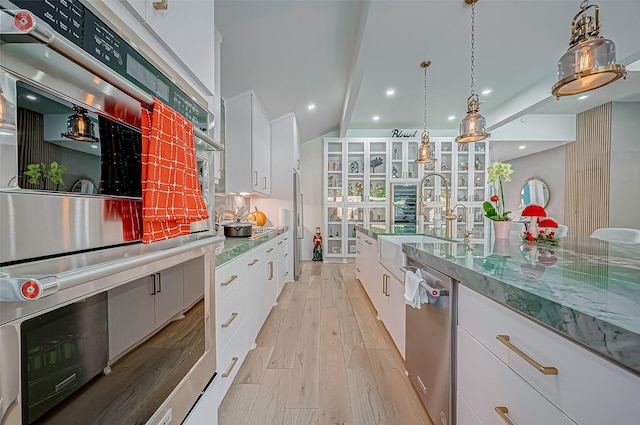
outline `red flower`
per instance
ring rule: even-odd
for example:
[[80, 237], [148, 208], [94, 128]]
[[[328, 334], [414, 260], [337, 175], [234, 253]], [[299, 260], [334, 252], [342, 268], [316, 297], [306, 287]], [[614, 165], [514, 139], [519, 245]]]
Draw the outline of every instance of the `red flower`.
[[529, 241], [534, 241], [535, 238], [531, 235], [528, 235], [527, 238]]
[[555, 232], [550, 232], [549, 234], [552, 238], [555, 234]]
[[540, 235], [541, 234], [544, 234], [546, 232], [543, 230], [539, 230]]
[[490, 200], [493, 202], [497, 202], [499, 199], [500, 198], [496, 195], [492, 195], [494, 196], [491, 196]]

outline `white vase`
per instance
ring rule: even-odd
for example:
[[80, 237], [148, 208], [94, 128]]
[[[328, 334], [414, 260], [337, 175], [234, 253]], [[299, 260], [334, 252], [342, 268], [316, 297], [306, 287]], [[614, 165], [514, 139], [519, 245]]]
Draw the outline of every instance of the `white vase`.
[[494, 234], [496, 239], [508, 239], [509, 237], [511, 222], [507, 221], [493, 221]]

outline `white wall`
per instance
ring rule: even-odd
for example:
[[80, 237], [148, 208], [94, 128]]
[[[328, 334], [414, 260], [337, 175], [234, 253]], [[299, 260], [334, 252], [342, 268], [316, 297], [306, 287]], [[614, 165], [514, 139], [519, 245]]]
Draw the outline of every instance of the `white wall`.
[[507, 209], [516, 212], [520, 204], [520, 192], [525, 181], [529, 178], [535, 176], [539, 177], [546, 182], [549, 189], [550, 197], [549, 205], [545, 208], [547, 215], [553, 217], [560, 223], [564, 222], [565, 165], [565, 145], [552, 149], [504, 162], [510, 163], [514, 172], [511, 176], [512, 181], [504, 185], [505, 198], [507, 205]]
[[301, 186], [304, 197], [303, 207], [304, 215], [304, 236], [302, 247], [301, 260], [311, 260], [313, 255], [313, 236], [316, 227], [323, 228], [323, 215], [322, 211], [323, 205], [323, 166], [324, 137], [337, 137], [338, 133], [334, 132], [301, 144]]
[[640, 102], [613, 102], [612, 107], [610, 175], [609, 227], [624, 227], [640, 229], [640, 217], [637, 213], [640, 209], [640, 192], [639, 188], [640, 182]]

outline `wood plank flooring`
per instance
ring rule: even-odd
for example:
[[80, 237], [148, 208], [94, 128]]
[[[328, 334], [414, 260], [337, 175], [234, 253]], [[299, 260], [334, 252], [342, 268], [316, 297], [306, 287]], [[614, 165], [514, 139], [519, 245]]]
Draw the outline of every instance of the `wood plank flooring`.
[[219, 409], [219, 425], [427, 425], [431, 423], [406, 375], [402, 359], [382, 323], [376, 319], [376, 313], [359, 281], [355, 277], [355, 264], [325, 264], [317, 262], [303, 262], [300, 280], [286, 285], [256, 339], [257, 347], [249, 353]]

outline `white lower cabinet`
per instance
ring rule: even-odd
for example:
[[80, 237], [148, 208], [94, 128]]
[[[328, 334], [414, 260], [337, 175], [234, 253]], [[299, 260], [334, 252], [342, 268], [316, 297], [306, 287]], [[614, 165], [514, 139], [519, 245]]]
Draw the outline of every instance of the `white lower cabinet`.
[[[458, 298], [458, 391], [462, 393], [474, 410], [486, 425], [494, 422], [486, 422], [484, 412], [494, 408], [485, 403], [501, 404], [509, 408], [509, 415], [516, 424], [552, 424], [577, 423], [581, 425], [624, 424], [638, 424], [640, 416], [640, 378], [591, 352], [568, 339], [503, 306], [463, 285], [459, 285]], [[540, 411], [555, 415], [559, 410], [572, 421], [566, 422], [564, 416], [559, 416], [555, 422], [548, 419], [537, 419], [536, 412], [527, 412], [518, 400], [510, 396], [519, 394], [518, 386], [527, 386], [527, 394], [531, 393], [531, 400], [541, 398], [546, 402], [546, 407], [539, 406]], [[505, 399], [490, 398], [495, 392]], [[535, 368], [525, 357], [538, 364]], [[505, 394], [497, 393], [501, 388], [505, 388]]]
[[463, 395], [459, 392], [457, 392], [457, 423], [460, 425], [483, 425], [483, 424], [475, 413], [471, 408], [466, 400]]
[[182, 312], [184, 307], [183, 280], [184, 266], [180, 264], [120, 286], [108, 291], [109, 356], [110, 361], [114, 359], [127, 351], [153, 332], [167, 323], [174, 317]]
[[405, 337], [406, 321], [404, 291], [404, 285], [378, 263], [378, 240], [368, 236], [361, 232], [356, 232], [356, 275], [361, 282], [366, 292], [378, 314], [378, 318], [382, 321], [392, 338], [403, 358], [405, 357]]
[[484, 425], [503, 425], [511, 423], [522, 425], [574, 425], [576, 424], [497, 358], [463, 329], [458, 327], [458, 364], [457, 368], [458, 382], [458, 392], [462, 394]]

